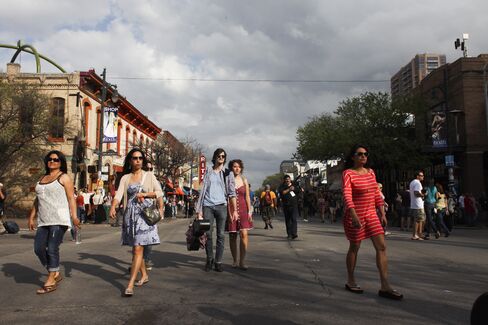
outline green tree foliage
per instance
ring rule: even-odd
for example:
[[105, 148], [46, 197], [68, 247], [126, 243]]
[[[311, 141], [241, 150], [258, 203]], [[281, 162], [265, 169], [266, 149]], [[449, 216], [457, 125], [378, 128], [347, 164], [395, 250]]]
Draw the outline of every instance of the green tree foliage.
[[327, 113], [314, 117], [308, 122], [297, 130], [297, 138], [298, 144], [297, 153], [302, 159], [325, 160], [335, 158], [345, 158], [352, 145], [357, 143], [365, 145], [369, 148], [373, 165], [377, 168], [416, 168], [424, 163], [419, 146], [415, 141], [414, 130], [414, 122], [410, 116], [421, 107], [421, 103], [413, 98], [404, 99], [392, 102], [389, 94], [381, 92], [377, 93], [367, 92], [355, 97], [349, 98], [341, 102], [333, 114]]
[[266, 177], [262, 184], [263, 189], [266, 185], [270, 185], [271, 189], [274, 191], [276, 191], [278, 187], [279, 187], [283, 180], [284, 174], [282, 173], [278, 173]]

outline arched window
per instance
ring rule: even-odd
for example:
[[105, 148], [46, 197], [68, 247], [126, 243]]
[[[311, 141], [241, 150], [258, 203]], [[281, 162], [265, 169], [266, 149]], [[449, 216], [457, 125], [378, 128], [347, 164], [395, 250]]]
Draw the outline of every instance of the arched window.
[[91, 105], [89, 101], [85, 101], [83, 105], [84, 109], [84, 124], [85, 128], [84, 132], [85, 140], [85, 144], [89, 147], [89, 124], [90, 115]]
[[49, 134], [51, 138], [60, 139], [64, 138], [64, 125], [65, 103], [65, 99], [63, 98], [56, 97], [52, 99], [51, 116], [50, 134]]
[[140, 138], [139, 146], [141, 150], [144, 150], [144, 139], [142, 134], [141, 133]]
[[127, 155], [129, 151], [129, 144], [130, 140], [129, 142], [130, 132], [130, 128], [128, 125], [126, 128], [125, 146], [125, 155]]
[[132, 148], [137, 147], [137, 133], [135, 129], [133, 132], [132, 147], [134, 147]]

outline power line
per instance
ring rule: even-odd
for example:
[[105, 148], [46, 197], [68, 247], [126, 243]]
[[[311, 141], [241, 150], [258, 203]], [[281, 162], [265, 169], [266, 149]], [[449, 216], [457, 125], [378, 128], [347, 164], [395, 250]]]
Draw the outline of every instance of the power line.
[[205, 82], [236, 82], [255, 83], [259, 83], [263, 82], [268, 83], [383, 83], [390, 82], [390, 80], [323, 80], [319, 79], [315, 80], [309, 79], [224, 79], [202, 78], [168, 78], [146, 77], [133, 77], [115, 76], [110, 78], [116, 80], [142, 80], [165, 81], [182, 81]]

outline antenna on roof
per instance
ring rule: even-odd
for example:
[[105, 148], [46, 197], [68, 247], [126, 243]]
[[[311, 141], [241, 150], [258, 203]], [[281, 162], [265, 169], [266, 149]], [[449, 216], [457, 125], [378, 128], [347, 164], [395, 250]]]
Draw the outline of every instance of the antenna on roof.
[[467, 41], [469, 38], [469, 34], [467, 33], [463, 33], [462, 39], [462, 43], [458, 37], [454, 43], [455, 49], [456, 49], [460, 48], [463, 52], [463, 57], [465, 57], [465, 59], [468, 55], [467, 50]]

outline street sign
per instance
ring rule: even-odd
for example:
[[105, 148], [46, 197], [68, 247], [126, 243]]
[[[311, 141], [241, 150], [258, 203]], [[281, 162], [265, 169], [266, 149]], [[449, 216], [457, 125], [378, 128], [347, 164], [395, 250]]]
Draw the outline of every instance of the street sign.
[[102, 153], [104, 157], [105, 156], [116, 156], [118, 155], [116, 151], [112, 150], [110, 150]]
[[448, 167], [454, 167], [455, 165], [454, 159], [454, 155], [446, 155], [445, 158], [445, 166]]
[[200, 156], [199, 167], [199, 179], [200, 183], [202, 183], [206, 172], [206, 159], [204, 155], [202, 155]]

